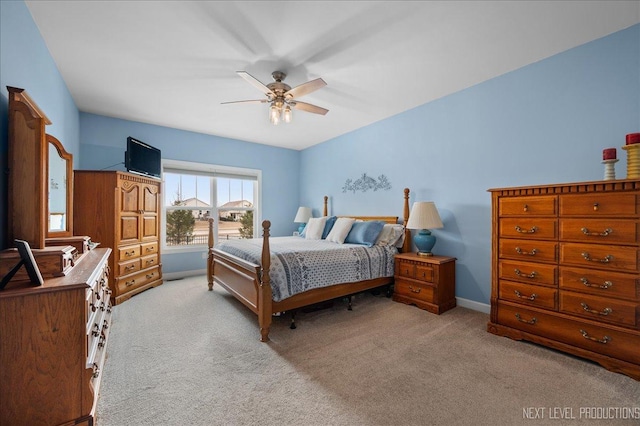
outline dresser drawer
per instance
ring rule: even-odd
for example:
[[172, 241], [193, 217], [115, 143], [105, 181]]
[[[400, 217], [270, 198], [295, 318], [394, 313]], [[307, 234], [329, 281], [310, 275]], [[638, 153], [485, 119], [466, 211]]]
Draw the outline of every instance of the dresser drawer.
[[553, 288], [506, 281], [499, 281], [499, 295], [500, 299], [506, 300], [547, 309], [557, 310], [557, 290]]
[[411, 282], [402, 280], [396, 280], [394, 284], [394, 292], [401, 296], [404, 296], [415, 301], [420, 301], [430, 303], [434, 303], [434, 290], [433, 286], [414, 281]]
[[554, 196], [533, 196], [531, 197], [520, 197], [502, 198], [499, 202], [499, 214], [502, 216], [521, 216], [544, 215], [550, 215], [555, 216], [557, 213], [557, 198]]
[[499, 243], [499, 258], [519, 259], [524, 261], [539, 262], [557, 262], [557, 251], [558, 244], [554, 242], [530, 240], [501, 239]]
[[501, 280], [508, 280], [522, 282], [529, 284], [552, 286], [557, 286], [557, 267], [554, 265], [550, 265], [534, 263], [511, 261], [499, 261], [499, 276]]
[[118, 276], [130, 274], [139, 271], [141, 268], [140, 258], [137, 258], [132, 260], [119, 262], [117, 268], [118, 266]]
[[157, 254], [153, 254], [148, 256], [144, 256], [140, 259], [141, 263], [141, 269], [144, 269], [152, 267], [158, 264], [158, 256]]
[[564, 195], [560, 196], [560, 216], [615, 216], [619, 217], [626, 216], [638, 216], [637, 195], [630, 193], [593, 193], [591, 194], [580, 194]]
[[500, 237], [506, 237], [526, 239], [557, 239], [557, 223], [556, 219], [546, 218], [505, 218], [500, 220]]
[[631, 219], [595, 219], [579, 218], [577, 219], [561, 219], [559, 226], [560, 240], [566, 240], [612, 244], [637, 244], [638, 240], [638, 221]]
[[160, 278], [159, 266], [154, 267], [154, 268], [125, 276], [122, 276], [116, 279], [116, 286], [119, 295], [129, 291], [143, 286], [156, 280]]
[[634, 247], [615, 246], [592, 244], [566, 243], [560, 243], [560, 261], [562, 264], [573, 265], [617, 271], [638, 271], [638, 249]]
[[415, 265], [413, 262], [398, 260], [397, 259], [395, 265], [396, 269], [395, 274], [401, 277], [411, 278], [411, 279], [415, 278]]
[[629, 300], [640, 300], [640, 278], [635, 274], [626, 274], [609, 271], [603, 271], [581, 268], [560, 267], [559, 274], [559, 287], [562, 289], [572, 290], [591, 294], [624, 299]]
[[137, 245], [132, 245], [120, 247], [117, 250], [118, 256], [117, 260], [120, 261], [131, 260], [131, 259], [139, 257], [141, 252], [140, 245], [136, 244]]
[[560, 291], [560, 311], [565, 313], [577, 315], [599, 321], [603, 321], [636, 328], [637, 324], [638, 305], [636, 303], [626, 302], [621, 300], [583, 294], [566, 291]]
[[145, 243], [141, 244], [141, 253], [139, 253], [143, 256], [155, 253], [158, 253], [158, 243], [157, 241], [155, 242]]
[[640, 364], [640, 333], [632, 330], [626, 330], [613, 326], [608, 326], [587, 320], [582, 321], [565, 316], [525, 307], [521, 305], [515, 305], [499, 301], [497, 314], [499, 323], [522, 331], [571, 345], [633, 363]]

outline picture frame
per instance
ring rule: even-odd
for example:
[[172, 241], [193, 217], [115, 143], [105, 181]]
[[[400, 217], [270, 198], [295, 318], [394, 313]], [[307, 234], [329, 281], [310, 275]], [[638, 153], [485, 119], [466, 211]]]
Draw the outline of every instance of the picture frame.
[[24, 265], [31, 283], [37, 286], [43, 285], [44, 281], [36, 262], [35, 258], [28, 242], [23, 240], [15, 239], [15, 244], [21, 259], [9, 272], [2, 280], [0, 283], [0, 290], [3, 289], [19, 269], [23, 265]]

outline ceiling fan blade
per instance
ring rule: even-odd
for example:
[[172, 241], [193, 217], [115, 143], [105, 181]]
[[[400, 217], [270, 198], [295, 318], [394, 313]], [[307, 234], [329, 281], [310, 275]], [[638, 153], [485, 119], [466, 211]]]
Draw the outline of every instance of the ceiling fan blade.
[[300, 97], [310, 93], [319, 89], [326, 86], [326, 82], [321, 78], [317, 78], [317, 79], [309, 81], [300, 85], [295, 87], [284, 94], [286, 96], [290, 96], [294, 98]]
[[303, 102], [296, 101], [294, 102], [290, 102], [290, 105], [294, 107], [293, 108], [317, 114], [326, 115], [329, 110], [324, 108], [307, 103]]
[[223, 102], [220, 104], [225, 104], [244, 103], [252, 104], [259, 103], [265, 103], [269, 101], [265, 99], [266, 100], [247, 100], [235, 101]]
[[237, 74], [243, 78], [248, 82], [261, 91], [267, 95], [271, 95], [274, 93], [269, 88], [254, 77], [252, 76], [248, 73], [244, 71], [237, 71]]

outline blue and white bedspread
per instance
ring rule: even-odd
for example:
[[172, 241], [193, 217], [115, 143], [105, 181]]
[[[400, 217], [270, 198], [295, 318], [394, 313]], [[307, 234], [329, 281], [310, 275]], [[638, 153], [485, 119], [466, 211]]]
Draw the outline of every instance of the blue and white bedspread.
[[[370, 247], [354, 244], [339, 244], [322, 240], [310, 240], [295, 236], [290, 237], [273, 237], [269, 239], [271, 254], [270, 277], [273, 300], [277, 302], [296, 294], [309, 290], [341, 283], [355, 282], [383, 277], [394, 276], [394, 256], [399, 251], [393, 245], [376, 245]], [[215, 248], [256, 264], [261, 264], [262, 238], [253, 239], [227, 240], [218, 243]]]

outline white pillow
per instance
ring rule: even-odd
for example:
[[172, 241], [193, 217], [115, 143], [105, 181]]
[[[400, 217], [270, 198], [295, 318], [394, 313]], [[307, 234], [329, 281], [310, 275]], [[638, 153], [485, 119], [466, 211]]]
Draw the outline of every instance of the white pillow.
[[381, 233], [376, 241], [376, 244], [383, 245], [396, 245], [400, 240], [404, 241], [404, 229], [403, 225], [399, 224], [385, 224]]
[[310, 218], [305, 228], [305, 238], [308, 239], [318, 240], [321, 239], [324, 229], [327, 218], [326, 216], [324, 217], [314, 218]]
[[329, 233], [326, 238], [327, 241], [335, 242], [341, 244], [343, 244], [346, 238], [350, 231], [355, 219], [351, 218], [344, 218], [338, 217], [334, 225]]

